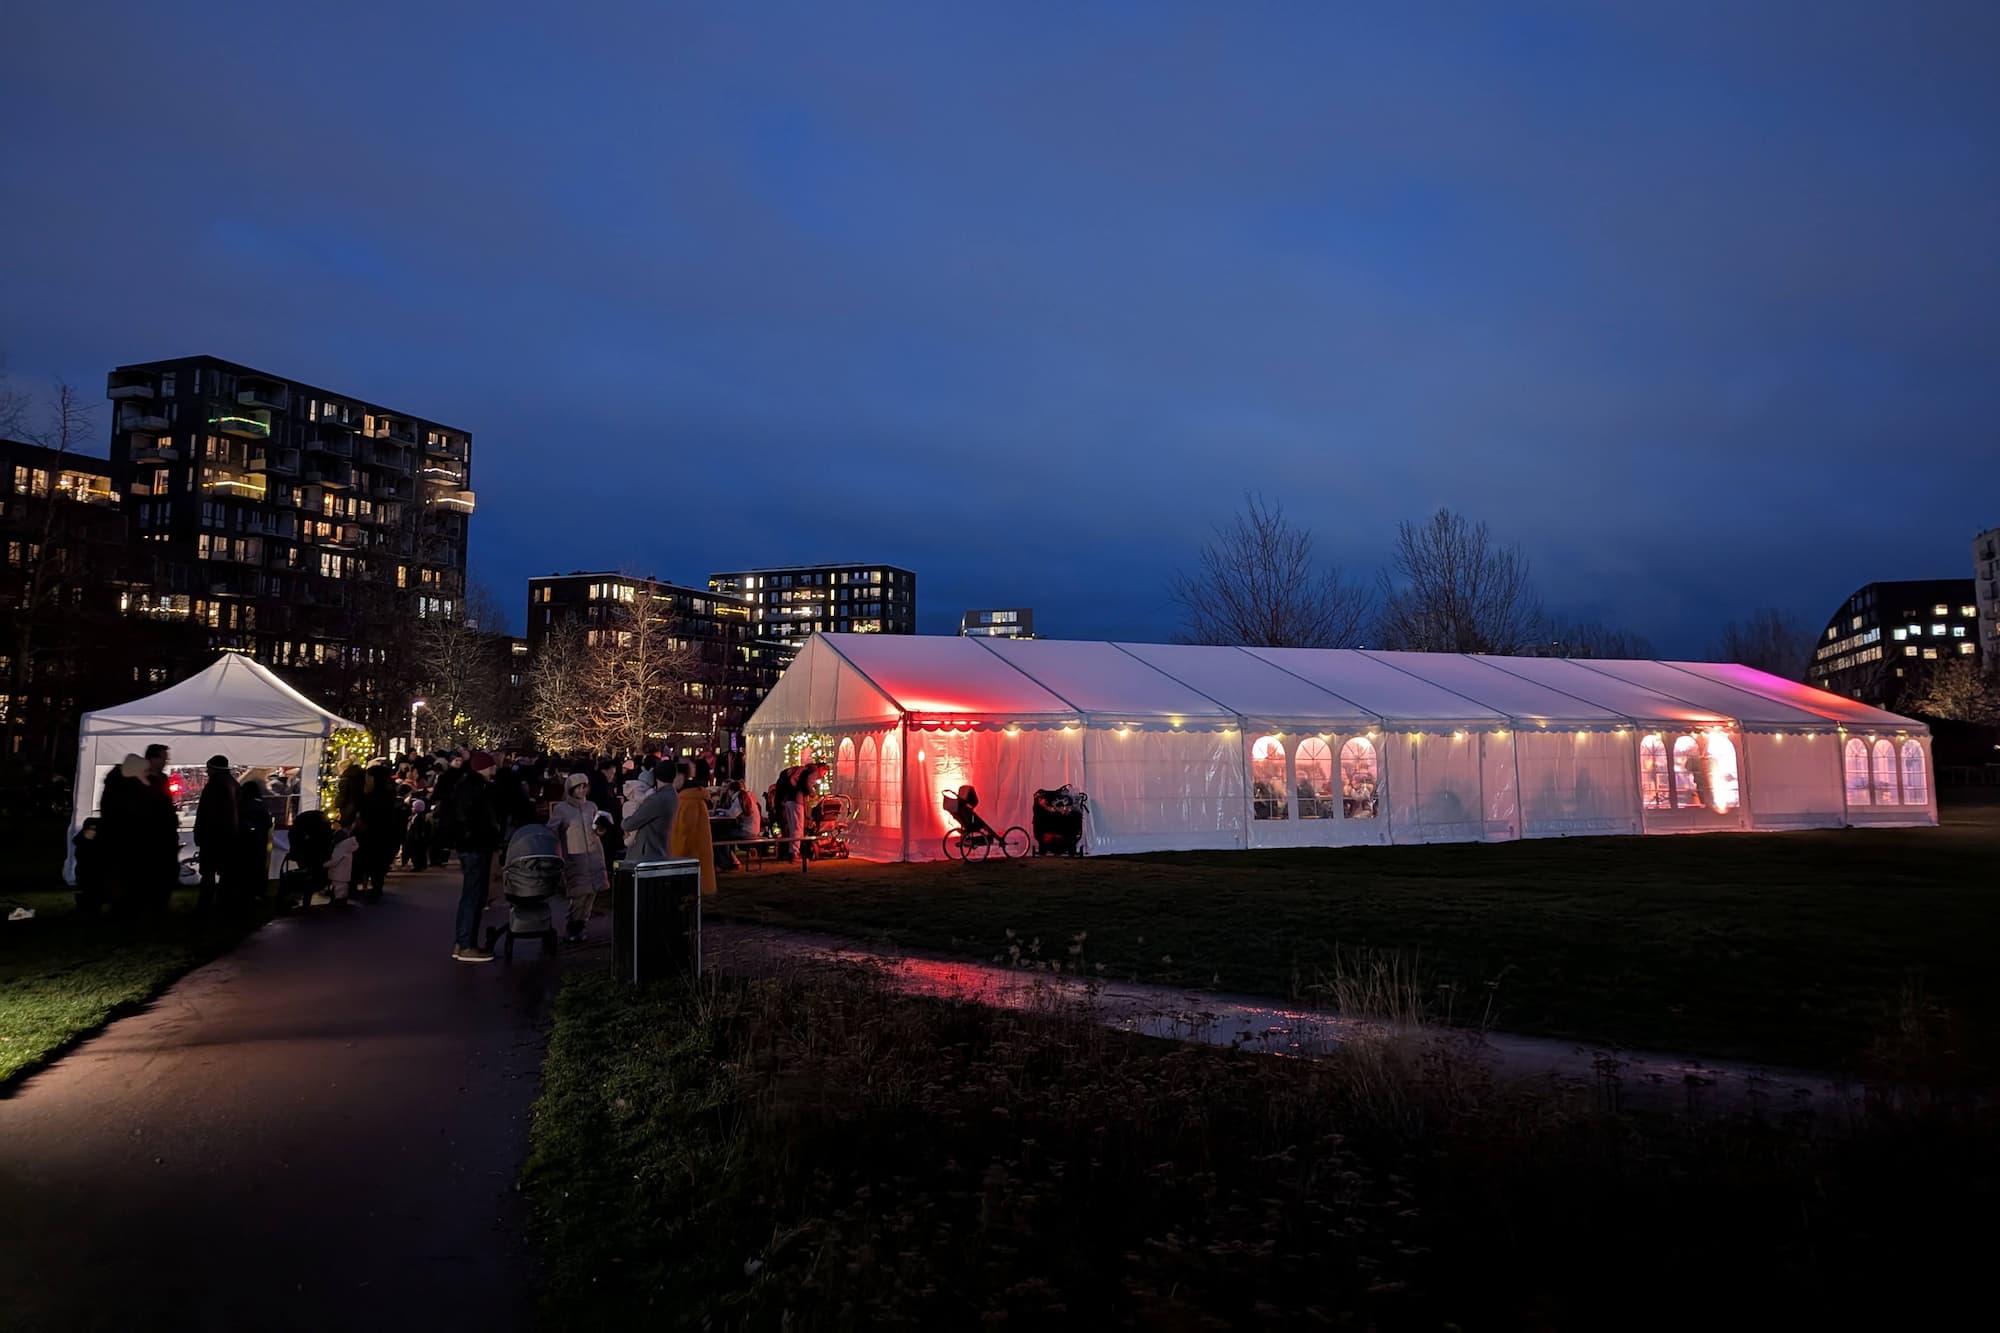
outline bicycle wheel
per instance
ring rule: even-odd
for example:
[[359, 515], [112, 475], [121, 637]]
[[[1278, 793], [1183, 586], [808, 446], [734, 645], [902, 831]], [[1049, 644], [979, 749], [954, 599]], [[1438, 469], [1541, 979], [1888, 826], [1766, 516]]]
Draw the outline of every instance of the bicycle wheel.
[[1028, 831], [1019, 826], [1013, 826], [1007, 829], [1001, 840], [1000, 845], [1003, 856], [1009, 859], [1025, 857], [1031, 853], [1032, 841]]
[[962, 830], [953, 830], [944, 835], [943, 842], [944, 853], [947, 860], [957, 859], [963, 861], [966, 855]]

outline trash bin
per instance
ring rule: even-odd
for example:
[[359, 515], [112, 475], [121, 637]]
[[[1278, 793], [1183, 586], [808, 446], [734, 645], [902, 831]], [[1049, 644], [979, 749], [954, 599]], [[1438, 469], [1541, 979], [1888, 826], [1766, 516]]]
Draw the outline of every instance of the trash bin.
[[695, 858], [618, 864], [614, 877], [613, 918], [613, 958], [615, 975], [624, 982], [641, 983], [677, 975], [694, 975], [700, 972], [700, 862]]

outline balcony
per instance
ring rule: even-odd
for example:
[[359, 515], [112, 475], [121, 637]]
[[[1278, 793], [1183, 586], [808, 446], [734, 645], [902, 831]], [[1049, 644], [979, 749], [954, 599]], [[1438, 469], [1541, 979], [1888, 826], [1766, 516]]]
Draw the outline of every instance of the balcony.
[[466, 480], [466, 474], [463, 466], [456, 467], [433, 462], [425, 465], [419, 473], [421, 480], [428, 484], [453, 488], [462, 488]]
[[203, 467], [200, 485], [201, 491], [222, 497], [261, 500], [265, 498], [267, 491], [267, 481], [262, 473], [245, 470], [241, 471], [223, 468]]
[[426, 454], [432, 457], [446, 459], [463, 464], [467, 461], [469, 452], [469, 442], [461, 439], [441, 438], [426, 440], [425, 449]]
[[355, 474], [351, 464], [337, 463], [315, 463], [308, 466], [304, 474], [304, 480], [310, 484], [315, 484], [330, 489], [350, 490], [355, 484]]
[[347, 434], [326, 433], [308, 442], [306, 448], [308, 452], [323, 454], [344, 459], [352, 459], [357, 451], [354, 439]]
[[116, 401], [151, 401], [157, 396], [157, 378], [149, 372], [123, 372], [113, 371], [107, 378], [106, 398]]
[[179, 460], [180, 454], [177, 449], [166, 445], [134, 445], [129, 452], [130, 461], [136, 465], [157, 465], [171, 463]]
[[90, 504], [116, 504], [120, 497], [112, 490], [109, 477], [91, 473], [63, 471], [57, 475], [57, 494], [68, 499]]
[[429, 498], [429, 503], [438, 508], [469, 514], [475, 511], [475, 493], [469, 489], [435, 491]]
[[117, 429], [122, 432], [163, 433], [170, 430], [172, 423], [166, 415], [157, 409], [143, 407], [136, 403], [127, 402], [120, 405], [117, 421]]
[[272, 447], [249, 459], [247, 466], [249, 470], [275, 475], [288, 476], [297, 475], [301, 467], [300, 450], [287, 447]]
[[256, 440], [269, 439], [271, 432], [270, 413], [263, 409], [246, 409], [238, 413], [225, 413], [209, 417], [209, 425], [223, 435]]
[[286, 386], [272, 381], [262, 380], [243, 380], [236, 401], [243, 407], [283, 412], [289, 407], [289, 393]]

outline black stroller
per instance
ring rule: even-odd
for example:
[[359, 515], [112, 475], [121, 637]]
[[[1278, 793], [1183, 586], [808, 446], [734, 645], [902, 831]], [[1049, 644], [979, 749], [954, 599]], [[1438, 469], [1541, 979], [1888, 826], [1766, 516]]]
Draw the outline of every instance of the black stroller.
[[1055, 789], [1037, 790], [1034, 796], [1032, 820], [1036, 854], [1044, 856], [1079, 856], [1083, 854], [1084, 819], [1088, 811], [1088, 799], [1085, 793], [1066, 784]]
[[298, 812], [289, 831], [290, 845], [280, 872], [280, 902], [287, 905], [295, 894], [299, 897], [301, 910], [310, 906], [314, 894], [329, 890], [328, 867], [334, 844], [333, 830], [324, 813], [316, 808]]
[[968, 784], [953, 791], [947, 788], [942, 795], [943, 809], [955, 819], [959, 827], [946, 833], [943, 842], [946, 859], [984, 860], [997, 850], [1004, 858], [1024, 857], [1029, 854], [1032, 845], [1027, 831], [1019, 826], [1008, 827], [1003, 834], [978, 814], [978, 796], [975, 788]]
[[496, 941], [503, 941], [504, 957], [511, 962], [515, 938], [539, 938], [545, 955], [557, 952], [558, 942], [552, 919], [551, 900], [564, 895], [562, 858], [554, 832], [545, 824], [530, 822], [518, 829], [508, 842], [502, 877], [502, 892], [510, 908], [506, 925], [489, 929], [486, 941], [489, 952]]

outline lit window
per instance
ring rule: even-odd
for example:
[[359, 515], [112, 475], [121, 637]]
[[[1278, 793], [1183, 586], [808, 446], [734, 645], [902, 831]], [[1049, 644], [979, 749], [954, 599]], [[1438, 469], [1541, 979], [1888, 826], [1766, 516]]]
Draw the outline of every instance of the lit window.
[[1673, 804], [1670, 766], [1663, 738], [1656, 734], [1643, 737], [1640, 749], [1640, 766], [1642, 805], [1646, 810], [1670, 810]]
[[1866, 806], [1872, 803], [1869, 763], [1869, 753], [1867, 743], [1856, 738], [1848, 740], [1844, 748], [1844, 768], [1846, 803], [1851, 806]]
[[1933, 614], [1942, 616], [1948, 614], [1948, 607], [1944, 604], [1936, 604], [1933, 609]]
[[1977, 613], [1975, 605], [1962, 605], [1959, 609], [1961, 616], [1967, 618], [1975, 618]]
[[1902, 792], [1904, 803], [1914, 805], [1928, 805], [1928, 777], [1921, 745], [1916, 740], [1905, 740], [1901, 748], [1902, 774]]
[[1333, 760], [1331, 749], [1325, 741], [1315, 737], [1307, 737], [1300, 742], [1294, 756], [1294, 765], [1299, 819], [1323, 819], [1336, 817], [1332, 794]]
[[1857, 630], [1861, 629], [1863, 622], [1863, 617], [1858, 615], [1851, 618], [1850, 629]]
[[1926, 647], [1923, 651], [1922, 655], [1925, 660], [1936, 660], [1938, 656], [1938, 650], [1934, 647]]
[[1905, 645], [1904, 652], [1906, 656], [1913, 657], [1917, 655], [1918, 650], [1915, 645]]
[[1252, 746], [1251, 767], [1253, 794], [1253, 818], [1257, 820], [1283, 820], [1288, 817], [1287, 778], [1287, 758], [1282, 740], [1275, 736], [1268, 735], [1256, 738]]
[[1340, 776], [1343, 794], [1343, 812], [1346, 818], [1374, 818], [1379, 809], [1379, 791], [1375, 747], [1367, 738], [1355, 737], [1344, 742], [1340, 754]]
[[1907, 631], [1900, 627], [1893, 630], [1892, 636], [1895, 641], [1904, 641], [1907, 637]]
[[1952, 627], [1952, 637], [1961, 639], [1965, 638], [1967, 634], [1967, 628], [1962, 625], [1957, 625]]
[[1878, 805], [1896, 805], [1901, 803], [1898, 784], [1898, 768], [1897, 751], [1894, 742], [1883, 738], [1873, 745], [1873, 775], [1874, 803]]
[[1976, 645], [1970, 641], [1959, 643], [1958, 648], [1961, 655], [1972, 655], [1976, 650]]
[[1932, 623], [1930, 632], [1935, 636], [1942, 636], [1946, 634], [1947, 628], [1945, 624], [1941, 623]]

